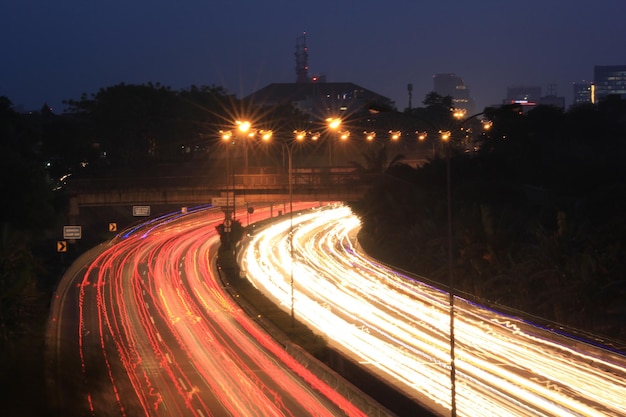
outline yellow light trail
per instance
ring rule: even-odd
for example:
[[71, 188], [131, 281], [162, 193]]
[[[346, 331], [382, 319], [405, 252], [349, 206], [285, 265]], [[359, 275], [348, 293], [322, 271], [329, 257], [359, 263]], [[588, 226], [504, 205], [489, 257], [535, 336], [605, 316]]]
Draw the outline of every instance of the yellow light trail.
[[[449, 302], [447, 293], [391, 270], [355, 249], [356, 236], [360, 223], [347, 206], [318, 208], [294, 217], [292, 236], [294, 248], [294, 308], [296, 317], [327, 338], [329, 343], [437, 413], [447, 415], [450, 407], [449, 336]], [[457, 298], [455, 302], [455, 321], [457, 414], [463, 416], [626, 416], [626, 358], [612, 352], [551, 332], [518, 319]], [[242, 246], [243, 264], [249, 280], [286, 310], [290, 309], [291, 298], [290, 277], [292, 263], [289, 240], [291, 226], [288, 220], [275, 223], [259, 231]]]

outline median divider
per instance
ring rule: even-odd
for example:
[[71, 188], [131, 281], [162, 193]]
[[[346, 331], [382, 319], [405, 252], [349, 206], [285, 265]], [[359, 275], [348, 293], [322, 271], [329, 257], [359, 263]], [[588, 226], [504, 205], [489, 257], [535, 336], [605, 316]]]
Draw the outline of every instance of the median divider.
[[[223, 286], [244, 311], [252, 318], [272, 337], [284, 348], [289, 355], [361, 410], [368, 416], [375, 417], [392, 417], [396, 415], [373, 398], [358, 388], [352, 383], [332, 369], [316, 356], [329, 356], [329, 349], [321, 336], [315, 334], [305, 325], [297, 321], [291, 325], [290, 315], [282, 310], [252, 286], [245, 278], [241, 278], [236, 263], [227, 259], [228, 254], [220, 253], [217, 262], [212, 262]], [[272, 319], [265, 316], [269, 313]], [[266, 310], [264, 315], [261, 309]]]

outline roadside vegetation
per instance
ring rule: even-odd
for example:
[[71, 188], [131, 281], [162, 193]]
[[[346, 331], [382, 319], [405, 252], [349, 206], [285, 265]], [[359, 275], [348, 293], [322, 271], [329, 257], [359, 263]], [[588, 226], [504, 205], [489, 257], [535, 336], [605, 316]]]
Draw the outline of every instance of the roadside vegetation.
[[[455, 288], [466, 296], [491, 305], [515, 309], [540, 320], [591, 333], [607, 343], [623, 348], [626, 337], [626, 201], [626, 101], [610, 97], [599, 104], [575, 107], [566, 112], [552, 107], [536, 107], [524, 115], [514, 108], [486, 109], [485, 116], [493, 123], [490, 132], [475, 135], [470, 144], [462, 140], [450, 141], [452, 244], [452, 273]], [[448, 231], [446, 158], [437, 158], [416, 169], [396, 162], [387, 167], [362, 200], [351, 205], [364, 224], [358, 238], [370, 254], [385, 262], [448, 286]]]

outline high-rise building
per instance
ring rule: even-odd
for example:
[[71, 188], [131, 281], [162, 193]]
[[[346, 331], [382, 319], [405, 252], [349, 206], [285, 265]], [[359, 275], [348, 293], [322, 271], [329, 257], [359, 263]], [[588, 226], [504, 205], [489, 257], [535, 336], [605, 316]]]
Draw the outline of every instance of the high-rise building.
[[576, 83], [573, 83], [573, 105], [579, 104], [592, 103], [592, 88], [593, 86], [591, 82], [580, 82]]
[[601, 99], [610, 95], [617, 95], [626, 100], [626, 65], [612, 65], [608, 66], [594, 66], [594, 94], [593, 101], [596, 102]]
[[467, 114], [474, 114], [474, 102], [470, 95], [470, 91], [465, 84], [462, 78], [450, 73], [442, 73], [433, 76], [434, 92], [444, 97], [448, 96], [452, 97], [453, 106], [456, 108], [465, 110]]
[[556, 84], [549, 84], [547, 88], [547, 94], [540, 97], [538, 105], [551, 106], [556, 107], [561, 109], [565, 109], [565, 97], [559, 96], [557, 94]]
[[541, 87], [537, 86], [516, 86], [514, 87], [507, 87], [507, 93], [506, 98], [504, 104], [514, 104], [536, 105], [540, 101], [542, 94]]

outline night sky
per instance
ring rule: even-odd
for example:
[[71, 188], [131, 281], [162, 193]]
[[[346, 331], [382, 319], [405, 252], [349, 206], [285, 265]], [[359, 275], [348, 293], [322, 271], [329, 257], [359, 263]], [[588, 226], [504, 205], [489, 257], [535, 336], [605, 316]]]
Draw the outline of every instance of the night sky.
[[310, 75], [325, 74], [328, 82], [352, 82], [394, 100], [399, 111], [408, 106], [407, 84], [413, 83], [413, 107], [420, 106], [425, 95], [433, 89], [432, 76], [437, 73], [454, 73], [464, 79], [478, 108], [501, 103], [509, 86], [540, 86], [545, 95], [549, 85], [555, 85], [557, 94], [566, 98], [566, 106], [572, 104], [572, 82], [592, 81], [594, 65], [626, 65], [626, 0], [541, 0], [511, 1], [507, 0], [449, 1], [399, 0], [383, 1], [361, 0], [322, 0], [305, 2], [297, 0], [186, 0], [179, 2], [160, 0], [113, 0], [98, 2], [87, 0], [17, 0], [4, 2], [0, 9], [0, 32], [3, 42], [0, 70], [0, 95], [7, 96], [19, 109], [38, 110], [46, 102], [59, 114], [64, 110], [62, 99], [73, 99], [122, 82], [129, 84], [157, 83], [179, 89], [195, 85], [220, 85], [240, 98], [274, 82], [295, 82], [295, 38], [307, 32]]

